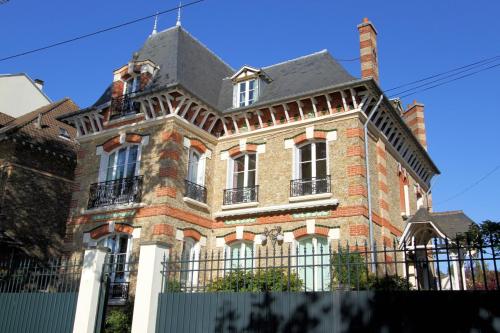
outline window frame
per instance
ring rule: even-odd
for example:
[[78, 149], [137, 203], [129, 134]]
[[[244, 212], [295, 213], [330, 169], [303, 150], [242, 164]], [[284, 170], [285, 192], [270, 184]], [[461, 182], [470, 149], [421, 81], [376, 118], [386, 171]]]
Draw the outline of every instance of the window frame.
[[251, 153], [247, 152], [230, 158], [228, 160], [228, 172], [226, 184], [226, 189], [234, 189], [238, 188], [234, 183], [234, 177], [235, 173], [234, 170], [234, 166], [235, 160], [243, 156], [245, 157], [244, 162], [244, 169], [243, 173], [244, 177], [243, 185], [242, 189], [248, 187], [248, 174], [250, 170], [248, 169], [249, 165], [249, 156], [254, 154], [255, 158], [255, 174], [254, 187], [258, 186], [258, 154], [253, 152]]
[[[188, 153], [187, 179], [189, 182], [202, 186], [206, 185], [205, 184], [205, 177], [206, 155], [201, 153], [197, 150], [193, 148], [189, 148]], [[197, 154], [198, 158], [198, 163], [196, 173], [196, 180], [193, 181], [191, 178], [192, 156]]]
[[[189, 253], [187, 257], [188, 260], [187, 265], [187, 271], [184, 273], [188, 274], [184, 281], [182, 274], [185, 267], [182, 267], [182, 265], [187, 263], [184, 262], [185, 256], [181, 257], [181, 283], [184, 283], [185, 288], [192, 288], [198, 286], [199, 270], [200, 258], [201, 246], [200, 242], [191, 237], [187, 237], [183, 239], [183, 255], [185, 255], [185, 249], [187, 244], [190, 243]], [[192, 284], [196, 281], [196, 285]]]
[[[326, 236], [314, 234], [310, 235], [294, 240], [294, 247], [296, 250], [292, 257], [293, 258], [292, 263], [294, 266], [298, 267], [297, 274], [302, 280], [306, 291], [325, 291], [329, 290], [329, 284], [332, 276], [329, 273], [329, 267], [330, 253], [331, 239]], [[314, 249], [314, 256], [310, 253], [306, 253], [306, 258], [311, 256], [313, 261], [311, 264], [305, 263], [306, 264], [299, 262], [304, 259], [304, 253], [300, 251], [301, 242], [309, 241], [307, 240], [312, 240], [312, 245]], [[315, 277], [315, 281], [313, 281], [313, 289], [308, 289], [305, 276], [301, 276], [301, 271], [305, 275], [307, 274], [306, 269], [309, 267], [301, 267], [301, 265], [311, 265], [310, 269], [314, 270], [313, 276]], [[326, 240], [327, 251], [323, 251], [323, 255], [320, 255], [320, 248], [318, 245], [318, 239], [321, 238]], [[326, 282], [323, 278], [323, 288], [321, 288], [322, 284], [319, 278], [320, 274], [326, 269], [329, 277]], [[327, 256], [327, 263], [324, 259], [322, 264], [321, 262], [321, 256]], [[321, 270], [321, 263], [323, 266], [323, 270]]]
[[[136, 75], [124, 81], [123, 90], [123, 95], [130, 95], [135, 93], [138, 91], [138, 87], [140, 83], [140, 75]], [[129, 85], [132, 85], [131, 90], [132, 91], [128, 92], [127, 91]]]
[[327, 140], [309, 140], [299, 144], [294, 145], [293, 154], [293, 158], [292, 179], [294, 180], [309, 179], [305, 178], [301, 175], [301, 164], [300, 157], [301, 149], [307, 145], [311, 145], [311, 179], [317, 178], [317, 163], [318, 159], [316, 157], [316, 143], [324, 143], [326, 152], [325, 156], [326, 164], [326, 172], [325, 177], [328, 177], [330, 174], [330, 162], [329, 155], [328, 144]]
[[[238, 269], [251, 270], [255, 269], [255, 257], [256, 243], [252, 241], [242, 240], [238, 240], [225, 245], [224, 254], [224, 272], [231, 272]], [[239, 257], [235, 259], [231, 255], [234, 245], [240, 245], [239, 253]], [[241, 268], [238, 263], [241, 261], [245, 262], [249, 260], [251, 261], [249, 267], [244, 264]], [[250, 248], [251, 257], [247, 259], [246, 254], [247, 248]], [[238, 265], [234, 266], [235, 260]], [[241, 257], [243, 253], [246, 256]]]
[[[114, 232], [109, 234], [105, 235], [97, 240], [96, 239], [96, 244], [110, 249], [110, 253], [115, 255], [120, 254], [124, 254], [116, 251], [109, 246], [109, 241], [112, 237], [116, 237], [118, 239], [127, 238], [127, 249], [125, 253], [125, 257], [124, 266], [123, 270], [124, 270], [123, 278], [118, 278], [117, 280], [115, 269], [112, 267], [117, 265], [112, 265], [111, 269], [110, 280], [112, 282], [120, 283], [121, 282], [129, 282], [130, 278], [130, 273], [128, 270], [128, 263], [129, 263], [133, 245], [133, 236], [129, 234], [125, 233], [118, 232]], [[120, 243], [115, 241], [115, 245]]]
[[[259, 78], [253, 78], [248, 80], [237, 82], [235, 91], [236, 97], [236, 103], [235, 107], [237, 108], [241, 107], [245, 107], [253, 104], [258, 101], [259, 95]], [[250, 100], [250, 91], [253, 91], [253, 98], [254, 99]], [[250, 82], [254, 82], [253, 89], [250, 89]], [[245, 89], [242, 91], [242, 85]], [[243, 101], [242, 98], [242, 94], [243, 92]]]
[[[117, 147], [109, 152], [104, 152], [101, 154], [101, 158], [98, 177], [98, 182], [104, 182], [113, 180], [117, 180], [116, 178], [108, 180], [107, 178], [109, 163], [110, 156], [114, 153], [118, 153], [122, 148], [127, 148], [127, 151], [124, 165], [128, 167], [128, 160], [130, 153], [130, 148], [137, 145], [137, 157], [135, 162], [136, 166], [134, 174], [132, 177], [136, 177], [140, 175], [140, 167], [142, 156], [142, 143], [131, 143], [129, 144], [124, 144]], [[114, 172], [116, 174], [116, 164]], [[124, 169], [124, 174], [126, 174], [126, 169]]]

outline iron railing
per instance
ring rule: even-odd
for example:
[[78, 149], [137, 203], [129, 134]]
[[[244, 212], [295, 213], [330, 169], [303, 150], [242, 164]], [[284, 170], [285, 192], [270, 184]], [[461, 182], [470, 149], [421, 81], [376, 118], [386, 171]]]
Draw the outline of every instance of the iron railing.
[[500, 243], [485, 245], [434, 240], [429, 244], [415, 247], [404, 244], [387, 244], [370, 251], [366, 243], [359, 245], [339, 244], [297, 247], [287, 244], [260, 247], [243, 257], [232, 255], [233, 251], [223, 250], [214, 250], [200, 253], [199, 257], [178, 256], [172, 252], [169, 258], [164, 257], [162, 270], [163, 292], [209, 292], [228, 291], [251, 292], [274, 291], [315, 291], [360, 290], [499, 290]]
[[140, 103], [134, 102], [130, 95], [121, 95], [123, 96], [116, 97], [111, 99], [110, 112], [110, 119], [115, 119], [129, 115], [139, 113], [140, 109]]
[[207, 190], [204, 186], [185, 180], [185, 191], [184, 196], [203, 203], [206, 203], [207, 199]]
[[223, 195], [223, 205], [231, 205], [240, 203], [244, 203], [257, 202], [258, 200], [258, 185], [250, 187], [244, 187], [229, 189], [225, 189]]
[[81, 259], [70, 260], [65, 258], [42, 261], [34, 259], [29, 259], [17, 260], [14, 258], [11, 260], [0, 262], [0, 293], [31, 293], [42, 292], [47, 293], [70, 292], [77, 292], [80, 284], [80, 277], [83, 264]]
[[122, 305], [126, 303], [130, 295], [130, 281], [132, 276], [136, 276], [138, 269], [138, 262], [135, 258], [131, 258], [125, 253], [119, 253], [117, 254], [109, 254], [107, 255], [104, 267], [104, 278], [108, 286], [108, 304], [113, 305]]
[[318, 194], [327, 193], [331, 193], [331, 177], [328, 175], [324, 177], [320, 177], [305, 179], [296, 179], [290, 181], [290, 197], [296, 197], [300, 196]]
[[89, 194], [88, 209], [120, 204], [140, 203], [142, 196], [142, 192], [143, 176], [137, 176], [98, 183], [91, 184]]

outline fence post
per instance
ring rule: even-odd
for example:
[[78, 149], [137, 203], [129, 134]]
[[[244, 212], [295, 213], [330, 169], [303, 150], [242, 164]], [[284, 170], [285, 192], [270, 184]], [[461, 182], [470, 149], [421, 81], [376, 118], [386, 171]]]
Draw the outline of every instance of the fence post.
[[85, 251], [81, 276], [80, 281], [78, 297], [73, 329], [73, 333], [93, 333], [95, 328], [95, 324], [97, 317], [97, 312], [99, 300], [102, 275], [107, 250], [102, 248], [93, 248]]
[[164, 257], [168, 259], [169, 253], [168, 244], [164, 242], [154, 241], [150, 242], [141, 242], [140, 251], [137, 280], [136, 291], [134, 306], [132, 326], [132, 333], [151, 333], [155, 332], [158, 303], [158, 297], [161, 291], [162, 271], [162, 261]]

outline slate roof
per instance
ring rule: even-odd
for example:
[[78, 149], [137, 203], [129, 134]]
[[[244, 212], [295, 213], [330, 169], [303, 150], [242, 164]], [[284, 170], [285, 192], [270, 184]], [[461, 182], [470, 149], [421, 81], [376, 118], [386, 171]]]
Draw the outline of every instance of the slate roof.
[[[51, 150], [56, 151], [62, 154], [73, 156], [77, 147], [77, 143], [73, 139], [76, 135], [76, 129], [71, 126], [56, 119], [58, 117], [64, 114], [76, 111], [80, 108], [69, 98], [65, 98], [58, 101], [42, 107], [12, 120], [4, 127], [0, 129], [0, 137], [7, 136], [13, 136], [17, 138], [21, 138], [31, 143], [44, 146]], [[60, 132], [60, 128], [65, 128], [69, 133], [71, 140], [64, 139], [59, 136]], [[36, 125], [39, 115], [42, 115], [41, 122], [41, 129]]]
[[[148, 88], [154, 90], [164, 87], [179, 85], [198, 98], [213, 108], [222, 112], [232, 110], [233, 86], [230, 78], [236, 71], [181, 27], [173, 27], [148, 38], [138, 53], [137, 61], [150, 60], [161, 68], [155, 76], [152, 83]], [[258, 101], [254, 106], [265, 104], [271, 101], [299, 95], [305, 92], [318, 90], [332, 86], [356, 80], [325, 50], [313, 54], [270, 66], [260, 68], [272, 81], [261, 85], [261, 93]], [[93, 106], [101, 105], [110, 100], [111, 88], [109, 87]]]
[[407, 223], [414, 223], [433, 222], [435, 226], [449, 238], [454, 239], [457, 235], [469, 231], [470, 226], [475, 223], [462, 211], [434, 212], [428, 212], [426, 208], [420, 208], [416, 213], [407, 220]]
[[15, 118], [11, 116], [4, 113], [0, 112], [0, 127], [3, 127], [13, 120], [15, 119]]

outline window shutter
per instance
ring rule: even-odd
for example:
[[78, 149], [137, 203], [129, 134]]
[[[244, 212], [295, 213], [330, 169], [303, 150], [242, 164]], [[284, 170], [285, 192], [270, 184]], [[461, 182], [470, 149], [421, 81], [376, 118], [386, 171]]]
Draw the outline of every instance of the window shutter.
[[238, 84], [234, 84], [233, 87], [233, 106], [234, 108], [238, 107]]

